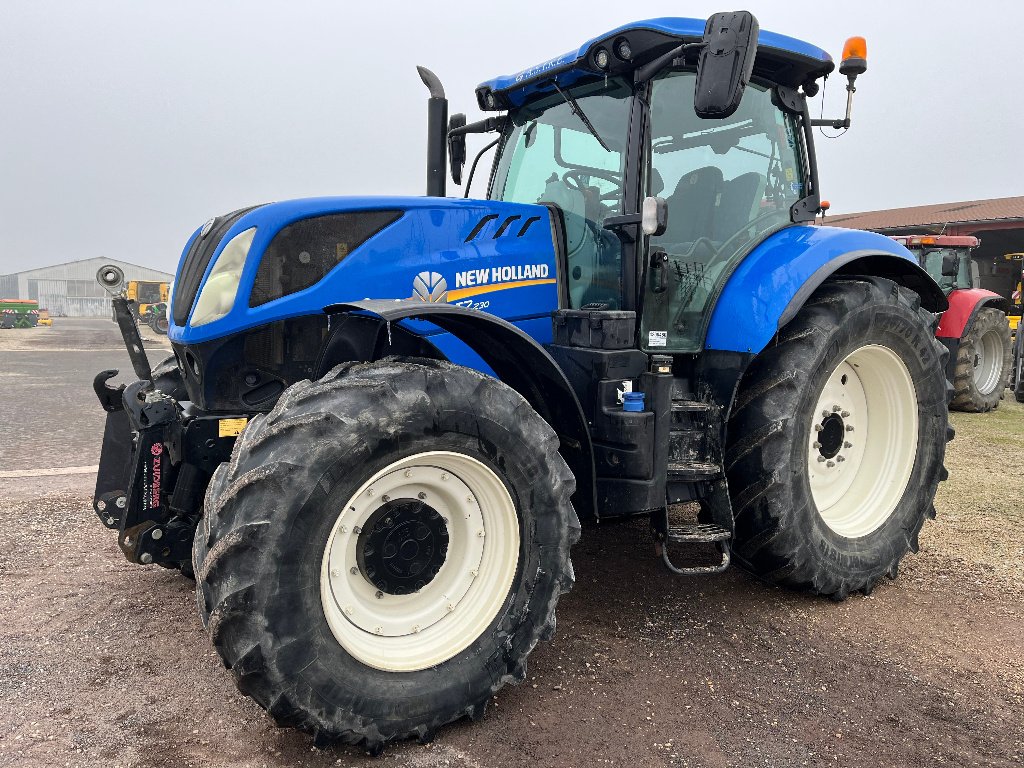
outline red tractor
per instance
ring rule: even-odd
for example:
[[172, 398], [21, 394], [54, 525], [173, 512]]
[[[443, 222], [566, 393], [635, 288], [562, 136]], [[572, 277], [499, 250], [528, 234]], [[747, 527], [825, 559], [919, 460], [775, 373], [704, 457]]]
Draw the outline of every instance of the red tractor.
[[950, 404], [950, 409], [973, 412], [987, 412], [998, 407], [1011, 370], [1012, 358], [1011, 336], [1007, 316], [1012, 304], [1005, 297], [981, 288], [978, 268], [969, 253], [980, 244], [978, 238], [972, 236], [918, 235], [892, 237], [916, 254], [920, 264], [939, 284], [947, 294], [949, 309], [943, 314], [935, 335], [950, 351], [947, 374], [954, 387]]

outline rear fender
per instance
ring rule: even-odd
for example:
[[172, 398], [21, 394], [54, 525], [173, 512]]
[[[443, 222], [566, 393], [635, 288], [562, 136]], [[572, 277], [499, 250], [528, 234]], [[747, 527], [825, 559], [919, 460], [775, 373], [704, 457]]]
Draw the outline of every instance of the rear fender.
[[[596, 492], [592, 445], [588, 426], [580, 404], [564, 373], [543, 347], [513, 324], [492, 315], [447, 304], [416, 301], [382, 301], [369, 300], [328, 306], [324, 310], [332, 315], [360, 312], [381, 318], [385, 324], [383, 337], [391, 336], [403, 326], [391, 326], [401, 320], [420, 318], [456, 337], [478, 355], [499, 380], [516, 390], [557, 433], [561, 442], [560, 452], [575, 476], [577, 485], [572, 501], [578, 513], [593, 516], [596, 512]], [[363, 329], [374, 334], [374, 340], [381, 339], [379, 326], [352, 324], [353, 333]], [[394, 354], [388, 347], [378, 347], [375, 340], [372, 347], [387, 354]], [[367, 346], [355, 340], [353, 348], [362, 348]]]
[[936, 332], [937, 338], [951, 338], [960, 339], [969, 332], [978, 313], [982, 308], [989, 307], [997, 309], [1005, 313], [1009, 312], [1011, 305], [1007, 299], [991, 291], [980, 289], [959, 289], [951, 292], [948, 298], [949, 308], [944, 312]]
[[887, 278], [918, 293], [925, 308], [933, 312], [945, 311], [947, 304], [943, 291], [918, 264], [911, 252], [893, 240], [875, 233], [829, 227], [796, 225], [772, 234], [750, 252], [726, 281], [713, 310], [704, 349], [758, 354], [777, 332], [796, 315], [816, 289], [832, 275], [868, 275]]

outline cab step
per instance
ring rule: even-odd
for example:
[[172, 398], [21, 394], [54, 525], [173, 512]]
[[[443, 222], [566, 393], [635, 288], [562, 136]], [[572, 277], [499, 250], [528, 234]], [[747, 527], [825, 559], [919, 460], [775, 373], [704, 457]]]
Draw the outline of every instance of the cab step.
[[667, 476], [669, 480], [680, 482], [692, 482], [715, 479], [723, 473], [721, 465], [711, 462], [674, 462], [670, 461], [667, 465]]
[[683, 543], [712, 543], [731, 540], [731, 532], [725, 528], [714, 524], [702, 523], [674, 526], [668, 527], [666, 537], [668, 541]]
[[[665, 565], [671, 572], [681, 575], [693, 575], [714, 574], [722, 572], [728, 568], [731, 562], [730, 542], [733, 535], [729, 529], [715, 524], [697, 523], [682, 525], [669, 525], [667, 508], [661, 513], [652, 513], [656, 539], [656, 553], [660, 555]], [[685, 545], [702, 544], [715, 544], [720, 554], [720, 561], [716, 564], [701, 566], [678, 566], [673, 563], [669, 554], [669, 544]]]

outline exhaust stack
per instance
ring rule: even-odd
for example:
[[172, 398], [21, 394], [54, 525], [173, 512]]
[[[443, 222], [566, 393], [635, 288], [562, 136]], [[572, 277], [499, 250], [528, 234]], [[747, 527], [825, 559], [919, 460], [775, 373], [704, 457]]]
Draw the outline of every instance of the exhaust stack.
[[447, 125], [448, 119], [448, 106], [443, 87], [439, 79], [434, 73], [422, 66], [417, 66], [417, 70], [424, 84], [429, 90], [427, 136], [427, 176], [426, 195], [442, 197], [446, 196]]

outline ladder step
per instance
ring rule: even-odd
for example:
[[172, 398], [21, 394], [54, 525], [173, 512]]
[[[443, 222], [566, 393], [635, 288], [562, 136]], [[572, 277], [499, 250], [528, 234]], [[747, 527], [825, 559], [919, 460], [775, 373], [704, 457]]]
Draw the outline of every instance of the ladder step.
[[672, 412], [677, 412], [705, 413], [711, 410], [710, 404], [697, 401], [678, 400], [672, 402], [671, 407]]
[[668, 527], [666, 537], [670, 541], [680, 543], [711, 543], [725, 541], [731, 539], [731, 532], [726, 528], [712, 524], [697, 523], [697, 524]]
[[721, 475], [722, 469], [720, 465], [708, 462], [670, 462], [667, 466], [667, 474], [670, 479], [681, 481], [691, 481], [712, 479]]

